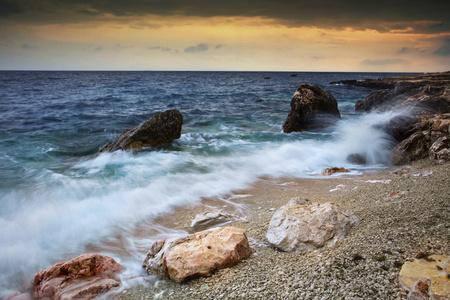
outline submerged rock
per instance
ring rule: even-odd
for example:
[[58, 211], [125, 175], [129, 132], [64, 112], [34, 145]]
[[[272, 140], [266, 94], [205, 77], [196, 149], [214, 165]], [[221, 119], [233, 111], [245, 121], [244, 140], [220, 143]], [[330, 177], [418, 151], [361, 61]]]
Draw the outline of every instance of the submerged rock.
[[92, 299], [100, 294], [119, 287], [121, 283], [117, 275], [122, 270], [122, 266], [116, 262], [113, 258], [97, 254], [84, 254], [67, 262], [57, 264], [36, 274], [33, 280], [32, 285], [34, 293], [34, 298], [41, 299]]
[[151, 246], [143, 263], [143, 266], [149, 274], [156, 274], [163, 277], [167, 277], [177, 282], [183, 282], [193, 278], [210, 276], [217, 270], [233, 266], [250, 255], [253, 251], [250, 247], [244, 230], [232, 227], [224, 227], [203, 231], [181, 238], [165, 239], [154, 242]]
[[172, 143], [170, 142], [181, 137], [181, 132], [183, 121], [183, 115], [177, 110], [169, 110], [158, 114], [131, 129], [124, 131], [118, 138], [101, 149], [100, 152], [111, 152], [119, 150], [123, 150], [140, 149], [146, 146], [150, 146], [155, 147], [164, 144]]
[[303, 83], [296, 91], [291, 101], [291, 110], [283, 126], [283, 131], [286, 133], [302, 131], [327, 127], [336, 123], [340, 118], [340, 114], [338, 108], [336, 99], [327, 91], [320, 87], [310, 84]]
[[330, 203], [318, 204], [320, 203], [312, 203], [308, 200], [295, 198], [290, 200], [287, 204], [276, 211], [271, 219], [266, 237], [271, 244], [283, 251], [310, 251], [325, 246], [332, 246], [338, 241], [343, 240], [350, 229], [358, 223], [358, 218], [350, 211]]
[[216, 210], [212, 211], [206, 212], [199, 214], [197, 214], [191, 224], [192, 231], [197, 231], [204, 230], [216, 225], [223, 224], [230, 222], [238, 218], [235, 215], [229, 214], [221, 210]]

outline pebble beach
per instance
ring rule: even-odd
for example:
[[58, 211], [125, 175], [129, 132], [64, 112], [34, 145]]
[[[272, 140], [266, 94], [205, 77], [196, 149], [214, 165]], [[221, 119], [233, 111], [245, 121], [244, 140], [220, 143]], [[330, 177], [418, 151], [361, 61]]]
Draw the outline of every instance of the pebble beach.
[[[407, 293], [398, 284], [398, 274], [404, 262], [413, 260], [418, 252], [433, 254], [449, 254], [450, 241], [450, 175], [448, 164], [436, 165], [425, 159], [405, 166], [365, 172], [360, 175], [342, 174], [308, 179], [292, 178], [262, 178], [247, 189], [238, 191], [221, 199], [205, 199], [199, 204], [181, 208], [156, 220], [163, 226], [189, 231], [190, 223], [196, 214], [213, 209], [220, 209], [240, 216], [239, 220], [227, 225], [245, 229], [252, 246], [256, 252], [247, 259], [230, 268], [220, 270], [211, 277], [195, 279], [182, 284], [175, 283], [167, 279], [154, 279], [144, 286], [126, 287], [114, 295], [109, 294], [106, 298], [121, 299], [406, 299]], [[282, 252], [270, 246], [265, 237], [273, 212], [294, 197], [306, 198], [315, 202], [331, 202], [354, 212], [359, 220], [359, 224], [351, 230], [345, 239], [334, 246], [309, 252]]]

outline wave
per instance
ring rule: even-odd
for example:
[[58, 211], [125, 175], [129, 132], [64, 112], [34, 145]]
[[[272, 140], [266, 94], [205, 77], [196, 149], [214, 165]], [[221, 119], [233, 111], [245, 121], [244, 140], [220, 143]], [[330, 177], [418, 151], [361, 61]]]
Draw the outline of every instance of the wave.
[[[233, 191], [244, 188], [262, 176], [289, 176], [306, 177], [317, 176], [324, 168], [337, 166], [356, 171], [362, 168], [387, 166], [392, 142], [388, 135], [380, 130], [378, 125], [388, 122], [391, 118], [404, 112], [364, 114], [351, 120], [343, 120], [326, 132], [298, 133], [290, 135], [279, 133], [269, 133], [289, 138], [246, 139], [241, 135], [230, 135], [234, 128], [223, 129], [229, 134], [225, 140], [221, 134], [209, 133], [185, 133], [177, 143], [179, 152], [165, 150], [132, 154], [127, 152], [104, 153], [93, 159], [84, 158], [76, 161], [61, 171], [45, 170], [31, 175], [36, 183], [26, 188], [0, 195], [0, 242], [3, 246], [0, 251], [0, 290], [8, 291], [10, 287], [18, 288], [24, 280], [29, 283], [34, 273], [56, 262], [83, 253], [88, 245], [100, 245], [120, 233], [132, 233], [137, 226], [180, 205], [196, 202], [204, 198], [220, 197]], [[142, 272], [137, 266], [151, 241], [157, 238], [157, 234], [149, 237], [127, 237], [127, 242], [122, 245], [125, 249], [115, 251], [106, 247], [117, 260], [128, 262], [128, 272]], [[355, 153], [363, 155], [367, 158], [368, 166], [355, 165], [347, 160], [348, 156]], [[161, 230], [166, 235], [179, 235], [184, 233]], [[195, 147], [204, 149], [215, 147], [215, 151], [199, 151]]]

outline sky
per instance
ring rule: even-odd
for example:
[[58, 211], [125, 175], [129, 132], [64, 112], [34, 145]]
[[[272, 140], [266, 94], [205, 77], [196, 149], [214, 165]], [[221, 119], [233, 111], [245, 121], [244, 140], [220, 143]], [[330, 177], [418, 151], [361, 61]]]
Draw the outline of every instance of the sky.
[[224, 71], [332, 71], [355, 72], [441, 72], [450, 70], [450, 1], [440, 0], [417, 1], [413, 0], [298, 0], [294, 1], [276, 0], [100, 0], [0, 0], [0, 70], [201, 70]]

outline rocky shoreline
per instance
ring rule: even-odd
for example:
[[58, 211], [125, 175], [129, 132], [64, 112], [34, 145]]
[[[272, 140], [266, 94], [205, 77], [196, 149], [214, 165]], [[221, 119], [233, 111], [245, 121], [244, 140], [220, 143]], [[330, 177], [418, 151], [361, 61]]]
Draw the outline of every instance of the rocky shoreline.
[[[368, 299], [406, 299], [406, 290], [415, 284], [418, 293], [426, 293], [426, 297], [409, 299], [428, 299], [428, 294], [437, 295], [431, 289], [443, 287], [442, 299], [450, 299], [450, 267], [447, 271], [450, 230], [450, 194], [448, 164], [450, 160], [450, 72], [437, 74], [415, 75], [360, 82], [344, 81], [339, 84], [386, 88], [375, 92], [356, 103], [355, 110], [380, 111], [409, 107], [409, 113], [394, 118], [381, 129], [392, 136], [398, 143], [391, 151], [391, 163], [402, 167], [365, 172], [361, 175], [345, 175], [349, 170], [337, 167], [324, 170], [321, 177], [308, 179], [294, 178], [262, 178], [249, 188], [218, 199], [204, 199], [199, 203], [178, 208], [172, 213], [161, 216], [155, 222], [166, 228], [192, 232], [220, 225], [226, 221], [228, 227], [201, 231], [187, 237], [158, 240], [152, 244], [143, 265], [150, 275], [147, 286], [129, 287], [132, 278], [123, 278], [121, 288], [115, 273], [123, 266], [97, 265], [97, 261], [113, 258], [81, 256], [64, 264], [58, 264], [36, 275], [33, 290], [37, 298], [53, 297], [56, 291], [65, 295], [83, 295], [82, 299], [93, 299], [97, 294], [111, 290], [99, 298], [128, 299]], [[322, 88], [308, 84], [302, 84], [292, 98], [290, 112], [283, 128], [286, 133], [311, 129], [318, 122], [330, 119], [332, 124], [340, 117], [335, 98]], [[180, 137], [183, 116], [176, 110], [161, 113], [125, 132], [101, 151], [150, 149]], [[424, 261], [414, 261], [429, 268], [427, 257], [439, 257], [439, 266], [431, 265], [435, 277], [425, 276], [428, 283], [415, 280], [422, 277], [413, 272], [416, 265], [408, 263], [408, 271], [400, 270], [406, 262], [417, 258], [417, 252]], [[97, 278], [104, 281], [83, 287], [79, 284]], [[354, 153], [348, 157], [360, 157], [364, 165], [366, 153]], [[90, 265], [101, 271], [91, 275]], [[336, 172], [343, 174], [324, 178]], [[438, 285], [429, 282], [435, 279], [439, 281]]]
[[[145, 286], [123, 289], [118, 294], [106, 296], [115, 299], [376, 299], [406, 299], [406, 291], [399, 286], [398, 278], [401, 266], [407, 261], [413, 260], [418, 252], [437, 254], [448, 254], [450, 249], [450, 194], [448, 164], [435, 165], [424, 159], [407, 166], [366, 173], [359, 176], [344, 175], [313, 179], [284, 178], [274, 179], [270, 178], [262, 179], [246, 190], [235, 192], [231, 198], [235, 205], [230, 205], [230, 201], [214, 199], [204, 200], [202, 204], [182, 208], [160, 219], [161, 225], [177, 229], [187, 229], [196, 214], [214, 205], [230, 213], [240, 212], [245, 217], [228, 225], [244, 229], [256, 253], [232, 268], [222, 269], [210, 277], [197, 279], [180, 284], [162, 278]], [[353, 211], [360, 221], [344, 240], [336, 243], [335, 247], [323, 248], [309, 252], [280, 252], [268, 244], [265, 238], [270, 220], [275, 210], [284, 205], [293, 197], [304, 197], [317, 202], [332, 202]]]

